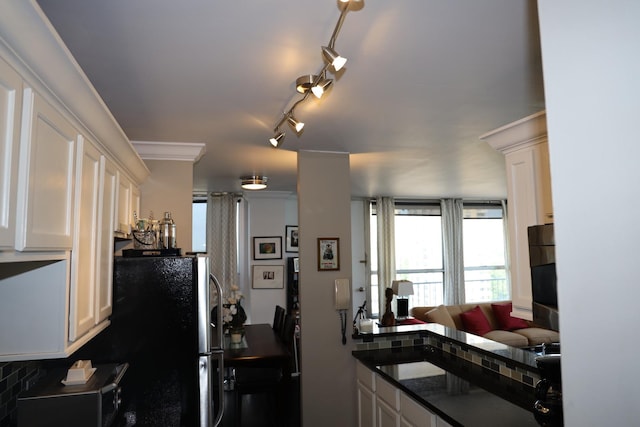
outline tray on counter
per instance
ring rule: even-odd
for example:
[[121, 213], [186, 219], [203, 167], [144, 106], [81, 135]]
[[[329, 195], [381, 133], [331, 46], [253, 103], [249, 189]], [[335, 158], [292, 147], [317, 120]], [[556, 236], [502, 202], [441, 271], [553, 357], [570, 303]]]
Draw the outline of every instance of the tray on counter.
[[181, 256], [181, 248], [173, 248], [171, 249], [126, 249], [122, 250], [122, 257], [136, 257], [159, 256]]

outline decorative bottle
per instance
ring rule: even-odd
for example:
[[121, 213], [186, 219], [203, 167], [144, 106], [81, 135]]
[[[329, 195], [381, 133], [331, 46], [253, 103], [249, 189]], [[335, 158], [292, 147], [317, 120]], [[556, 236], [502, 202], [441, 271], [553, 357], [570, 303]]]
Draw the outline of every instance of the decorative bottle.
[[176, 248], [176, 225], [173, 220], [171, 216], [171, 212], [165, 212], [160, 228], [161, 234], [162, 247], [165, 249], [169, 249]]

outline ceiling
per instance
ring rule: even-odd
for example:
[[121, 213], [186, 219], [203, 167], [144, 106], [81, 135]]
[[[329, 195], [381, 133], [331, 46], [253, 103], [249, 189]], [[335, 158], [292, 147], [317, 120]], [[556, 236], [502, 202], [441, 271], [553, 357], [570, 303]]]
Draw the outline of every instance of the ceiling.
[[274, 150], [268, 142], [284, 112], [301, 97], [295, 90], [296, 77], [319, 72], [324, 65], [320, 47], [328, 44], [341, 12], [338, 0], [263, 0], [259, 1], [165, 0], [37, 0], [40, 5], [131, 141], [205, 142], [206, 154], [193, 166], [195, 191], [239, 191], [239, 176], [257, 174], [269, 177], [269, 190], [296, 192], [297, 150], [350, 152], [352, 196], [506, 198], [504, 157], [478, 138], [484, 133], [544, 109], [544, 98], [536, 0], [367, 0], [347, 12], [334, 48], [349, 60], [342, 71], [327, 76], [334, 79], [334, 85], [320, 101], [311, 96], [295, 109], [295, 116], [307, 124], [300, 136], [285, 125], [286, 135], [283, 147]]

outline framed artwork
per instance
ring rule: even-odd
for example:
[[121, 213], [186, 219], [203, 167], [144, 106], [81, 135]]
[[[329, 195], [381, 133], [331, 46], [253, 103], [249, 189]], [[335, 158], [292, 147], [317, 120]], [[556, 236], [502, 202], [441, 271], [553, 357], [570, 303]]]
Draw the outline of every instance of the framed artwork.
[[282, 236], [277, 236], [273, 237], [253, 237], [253, 260], [259, 260], [282, 259], [282, 249], [281, 245], [282, 241]]
[[318, 271], [338, 270], [340, 269], [339, 262], [339, 238], [332, 237], [328, 238], [318, 238]]
[[298, 226], [291, 226], [287, 225], [285, 228], [286, 232], [286, 252], [299, 252], [298, 245]]
[[280, 289], [284, 287], [284, 267], [281, 265], [252, 265], [252, 288], [257, 289]]

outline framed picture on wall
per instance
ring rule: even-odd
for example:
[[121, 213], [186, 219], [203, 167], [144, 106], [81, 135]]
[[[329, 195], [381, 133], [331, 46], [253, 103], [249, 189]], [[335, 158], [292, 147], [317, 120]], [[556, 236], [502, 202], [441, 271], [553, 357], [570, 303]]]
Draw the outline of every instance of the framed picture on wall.
[[286, 238], [286, 252], [299, 252], [298, 245], [298, 226], [288, 225], [285, 228], [286, 234], [285, 232]]
[[252, 265], [252, 288], [257, 289], [279, 289], [284, 287], [284, 267], [281, 265]]
[[330, 238], [318, 238], [318, 271], [338, 270], [340, 269], [339, 262], [339, 238], [332, 237]]
[[253, 237], [253, 259], [257, 260], [282, 259], [282, 249], [281, 245], [282, 241], [282, 236], [277, 236], [273, 237]]

